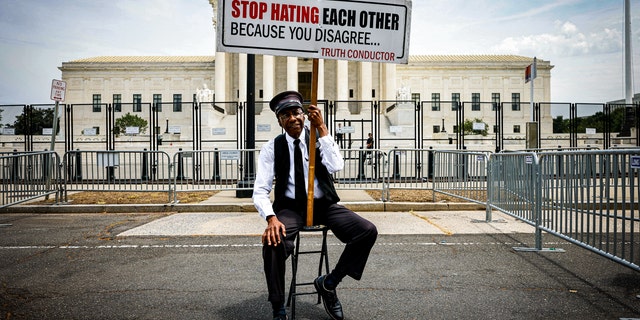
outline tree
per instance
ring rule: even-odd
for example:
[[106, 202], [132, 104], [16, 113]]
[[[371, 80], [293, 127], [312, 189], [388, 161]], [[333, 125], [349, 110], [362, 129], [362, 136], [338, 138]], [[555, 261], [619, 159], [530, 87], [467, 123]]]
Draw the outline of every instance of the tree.
[[568, 120], [565, 120], [562, 115], [558, 115], [557, 117], [553, 119], [553, 133], [569, 133], [569, 124]]
[[128, 113], [115, 120], [115, 124], [114, 131], [115, 135], [119, 135], [125, 133], [127, 127], [138, 127], [140, 133], [145, 133], [148, 126], [148, 122], [142, 118], [136, 115], [132, 115]]
[[[624, 121], [624, 108], [616, 108], [611, 110], [609, 116], [602, 112], [597, 112], [593, 115], [582, 117], [578, 117], [574, 119], [574, 124], [575, 132], [580, 133], [585, 133], [587, 128], [594, 128], [599, 133], [605, 132], [605, 124], [609, 124], [609, 130], [616, 133], [622, 129]], [[569, 119], [565, 119], [560, 115], [553, 119], [553, 133], [570, 133], [572, 127]]]
[[[53, 117], [54, 110], [50, 108], [43, 109], [39, 108], [31, 108], [24, 110], [26, 111], [17, 116], [13, 126], [15, 129], [15, 135], [35, 135], [42, 134], [43, 128], [53, 128]], [[59, 118], [57, 118], [58, 123], [56, 135], [60, 132]]]

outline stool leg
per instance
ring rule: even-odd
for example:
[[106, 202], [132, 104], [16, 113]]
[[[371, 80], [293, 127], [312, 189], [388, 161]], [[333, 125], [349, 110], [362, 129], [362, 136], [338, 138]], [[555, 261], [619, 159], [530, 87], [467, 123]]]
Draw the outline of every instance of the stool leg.
[[[329, 272], [328, 252], [327, 245], [327, 237], [328, 229], [327, 231], [326, 229], [322, 231], [322, 238], [323, 236], [318, 269], [318, 277], [322, 276], [324, 274], [328, 274]], [[317, 304], [321, 304], [321, 296], [319, 292], [317, 295]], [[325, 266], [325, 272], [323, 272], [323, 261]]]
[[296, 235], [295, 249], [291, 257], [292, 265], [292, 276], [288, 298], [287, 302], [287, 306], [291, 308], [291, 320], [295, 320], [295, 303], [296, 297], [297, 275], [298, 262], [300, 243], [300, 234]]

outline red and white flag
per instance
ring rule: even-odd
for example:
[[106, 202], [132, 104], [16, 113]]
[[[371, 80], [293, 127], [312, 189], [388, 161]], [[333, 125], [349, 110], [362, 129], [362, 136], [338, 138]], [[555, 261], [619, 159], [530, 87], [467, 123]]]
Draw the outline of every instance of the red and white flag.
[[536, 60], [534, 57], [534, 63], [531, 64], [526, 67], [525, 72], [525, 83], [527, 83], [530, 81], [534, 80], [537, 76], [537, 71]]

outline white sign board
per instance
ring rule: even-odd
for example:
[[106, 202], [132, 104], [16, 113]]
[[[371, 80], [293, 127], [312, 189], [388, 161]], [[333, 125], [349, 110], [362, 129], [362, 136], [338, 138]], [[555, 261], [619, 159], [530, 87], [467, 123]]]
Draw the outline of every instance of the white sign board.
[[128, 134], [139, 134], [139, 127], [129, 126], [131, 127], [125, 127], [125, 133]]
[[257, 127], [257, 132], [270, 132], [271, 130], [271, 125], [269, 124], [258, 124]]
[[168, 127], [168, 132], [171, 133], [176, 134], [180, 134], [181, 132], [181, 126], [177, 126], [173, 125]]
[[311, 58], [365, 61], [387, 63], [408, 63], [411, 16], [411, 0], [375, 0], [353, 1], [319, 0], [300, 0], [296, 1], [268, 0], [256, 1], [218, 0], [217, 51], [262, 54]]
[[596, 134], [597, 132], [596, 133], [596, 128], [586, 128], [585, 131], [586, 129], [586, 134]]
[[230, 150], [232, 151], [226, 150], [228, 151], [220, 151], [220, 160], [231, 161], [238, 161], [240, 158], [240, 151], [234, 150]]
[[66, 87], [66, 83], [65, 81], [57, 80], [53, 79], [52, 82], [51, 91], [51, 95], [50, 99], [56, 101], [63, 102], [65, 99]]
[[485, 123], [481, 122], [475, 122], [471, 125], [473, 126], [473, 130], [477, 130], [482, 131], [486, 129], [486, 127]]
[[212, 135], [225, 135], [226, 133], [226, 128], [212, 128]]

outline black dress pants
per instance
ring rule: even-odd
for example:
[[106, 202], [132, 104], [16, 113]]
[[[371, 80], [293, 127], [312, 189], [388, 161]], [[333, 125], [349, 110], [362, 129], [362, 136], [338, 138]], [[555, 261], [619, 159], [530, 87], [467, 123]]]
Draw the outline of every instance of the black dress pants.
[[[357, 280], [361, 279], [368, 257], [377, 237], [377, 230], [374, 224], [341, 205], [337, 204], [325, 204], [320, 200], [315, 200], [314, 205], [314, 225], [326, 225], [338, 239], [346, 245], [333, 271], [342, 278], [347, 275]], [[286, 239], [277, 246], [263, 245], [263, 252], [264, 268], [269, 295], [268, 301], [277, 303], [285, 301], [285, 269], [287, 259], [294, 249], [294, 240], [298, 233], [306, 224], [306, 216], [292, 209], [294, 205], [276, 212], [277, 217], [286, 227]], [[294, 200], [290, 202], [294, 204]]]

